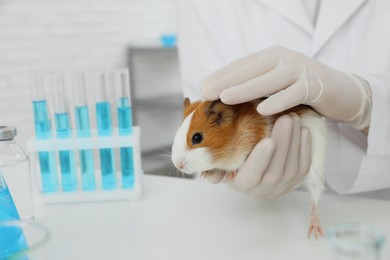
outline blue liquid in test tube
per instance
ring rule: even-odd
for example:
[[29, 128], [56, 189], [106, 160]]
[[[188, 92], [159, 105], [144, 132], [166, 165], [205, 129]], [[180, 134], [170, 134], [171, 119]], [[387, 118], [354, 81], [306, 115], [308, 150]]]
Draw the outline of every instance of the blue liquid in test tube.
[[[55, 88], [55, 99], [54, 97], [55, 104], [54, 108], [55, 112], [55, 121], [57, 138], [62, 139], [66, 139], [71, 138], [71, 128], [70, 124], [69, 115], [67, 111], [67, 103], [65, 95], [64, 75], [60, 73], [56, 73], [52, 75], [53, 79], [53, 84]], [[74, 151], [68, 150], [60, 150], [59, 153], [61, 174], [62, 186], [62, 190], [66, 192], [69, 191], [75, 191], [77, 187], [76, 167], [75, 160]]]
[[[59, 151], [60, 164], [62, 180], [62, 187], [63, 191], [73, 191], [77, 189], [76, 169], [74, 151], [65, 150], [63, 151]], [[56, 128], [57, 138], [70, 138], [71, 134], [69, 121], [69, 117], [68, 113], [56, 113], [55, 116]]]
[[[113, 148], [103, 148], [99, 150], [101, 163], [102, 179], [102, 183], [103, 189], [113, 189], [116, 187], [115, 170], [114, 160], [113, 153]], [[98, 133], [99, 136], [108, 136], [112, 135], [111, 114], [111, 107], [109, 102], [98, 102], [96, 105]]]
[[[80, 138], [87, 138], [91, 137], [90, 125], [89, 114], [89, 110], [87, 105], [85, 84], [84, 77], [83, 73], [73, 73], [74, 84], [75, 88], [74, 87], [75, 110], [76, 124], [77, 136]], [[89, 149], [84, 149], [79, 151], [80, 165], [81, 169], [82, 189], [86, 191], [89, 190], [94, 190], [96, 186], [95, 181], [93, 151]]]
[[[92, 150], [88, 149], [89, 150], [81, 150], [79, 151], [81, 171], [82, 183], [82, 190], [94, 190], [95, 188], [94, 162], [93, 158], [93, 154]], [[88, 106], [76, 106], [75, 109], [76, 120], [77, 136], [86, 138], [91, 136], [90, 130]]]
[[128, 135], [132, 134], [132, 110], [130, 104], [129, 98], [124, 98], [122, 97], [118, 99], [118, 103], [119, 103], [117, 108], [118, 112], [118, 122], [119, 134], [122, 135]]
[[[98, 100], [99, 100], [96, 104], [96, 115], [98, 135], [102, 137], [108, 136], [112, 135], [111, 108], [108, 97], [107, 92], [108, 83], [107, 72], [98, 72], [98, 89], [97, 93], [99, 94]], [[101, 166], [102, 182], [102, 188], [106, 190], [112, 189], [116, 189], [116, 183], [114, 159], [113, 148], [102, 148], [99, 150]]]
[[[40, 140], [45, 139], [51, 138], [51, 123], [48, 115], [47, 102], [45, 98], [43, 82], [42, 75], [34, 74], [31, 75], [33, 107], [34, 121], [36, 134], [36, 138]], [[42, 151], [38, 153], [41, 175], [41, 179], [42, 191], [45, 193], [53, 192], [58, 190], [58, 182], [56, 166], [55, 153], [47, 151]]]
[[[132, 112], [130, 100], [130, 91], [129, 80], [127, 70], [120, 70], [115, 73], [116, 95], [118, 96], [117, 100], [118, 122], [119, 135], [132, 135]], [[126, 189], [130, 189], [134, 188], [135, 177], [134, 176], [134, 172], [133, 147], [120, 147], [121, 162], [122, 188]]]
[[111, 112], [111, 106], [109, 102], [97, 102], [96, 105], [97, 120], [98, 134], [100, 136], [111, 136], [112, 134]]
[[[122, 181], [122, 188], [134, 188], [134, 170], [133, 151], [133, 147], [121, 147], [120, 150], [121, 157]], [[120, 106], [116, 109], [118, 109], [118, 115], [119, 135], [128, 135], [132, 133], [132, 116], [131, 109], [128, 98], [120, 98]]]

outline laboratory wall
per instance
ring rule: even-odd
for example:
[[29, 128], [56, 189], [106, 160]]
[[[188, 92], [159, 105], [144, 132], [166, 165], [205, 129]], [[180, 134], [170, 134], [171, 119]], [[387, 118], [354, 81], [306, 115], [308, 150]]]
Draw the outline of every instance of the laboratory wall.
[[128, 51], [130, 45], [144, 46], [156, 43], [161, 34], [175, 32], [175, 17], [174, 0], [40, 0], [0, 0], [0, 125], [12, 125], [17, 127], [19, 134], [18, 138], [20, 143], [24, 144], [33, 133], [32, 115], [28, 79], [29, 71], [39, 71], [87, 70], [124, 67], [128, 65]]

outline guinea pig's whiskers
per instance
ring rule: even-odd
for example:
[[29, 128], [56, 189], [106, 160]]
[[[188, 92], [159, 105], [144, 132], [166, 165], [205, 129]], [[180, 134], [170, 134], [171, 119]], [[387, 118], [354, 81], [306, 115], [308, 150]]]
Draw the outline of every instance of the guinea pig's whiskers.
[[181, 177], [182, 173], [172, 164], [174, 163], [168, 162], [166, 165], [167, 171], [169, 176], [176, 176], [180, 175]]
[[185, 178], [185, 177], [184, 173], [177, 169], [172, 162], [171, 157], [171, 151], [167, 149], [163, 148], [160, 148], [160, 149], [163, 153], [156, 156], [156, 160], [157, 158], [162, 161], [163, 169], [163, 171], [167, 173], [168, 176], [178, 177]]
[[169, 176], [174, 176], [176, 175], [178, 170], [176, 168], [173, 164], [171, 160], [171, 154], [168, 150], [162, 149], [164, 152], [164, 154], [159, 154], [161, 155], [156, 156], [156, 158], [162, 159], [163, 169], [165, 173], [165, 171], [167, 172]]
[[161, 150], [161, 151], [165, 153], [163, 154], [166, 154], [170, 156], [171, 154], [171, 150], [164, 147], [160, 147], [159, 150]]

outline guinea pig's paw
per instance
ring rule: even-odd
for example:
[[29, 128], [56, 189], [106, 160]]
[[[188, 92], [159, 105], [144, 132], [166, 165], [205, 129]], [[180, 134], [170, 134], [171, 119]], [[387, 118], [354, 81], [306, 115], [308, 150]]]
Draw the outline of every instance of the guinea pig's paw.
[[200, 177], [206, 179], [207, 179], [207, 178], [211, 173], [213, 171], [202, 171]]
[[324, 236], [324, 232], [321, 226], [318, 212], [318, 208], [316, 204], [313, 203], [311, 207], [311, 219], [309, 228], [308, 233], [308, 238], [310, 238], [313, 232], [316, 239], [317, 240], [319, 236]]
[[226, 175], [226, 179], [229, 180], [229, 181], [234, 179], [234, 178], [237, 174], [238, 170], [233, 170], [235, 171], [227, 172]]
[[322, 228], [321, 225], [317, 219], [316, 221], [312, 221], [309, 227], [308, 236], [309, 240], [310, 238], [312, 233], [314, 233], [315, 238], [317, 241], [320, 236], [324, 236], [324, 233]]

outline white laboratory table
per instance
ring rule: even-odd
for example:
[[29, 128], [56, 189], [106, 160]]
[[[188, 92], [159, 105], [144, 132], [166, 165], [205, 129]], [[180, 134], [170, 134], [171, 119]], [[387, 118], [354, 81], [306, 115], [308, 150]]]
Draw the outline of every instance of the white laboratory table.
[[[47, 205], [37, 208], [37, 220], [51, 230], [51, 238], [46, 247], [47, 259], [128, 259], [141, 260], [164, 259], [175, 260], [210, 259], [214, 260], [261, 259], [331, 259], [327, 241], [323, 238], [318, 241], [306, 239], [309, 220], [309, 195], [303, 191], [296, 191], [275, 200], [257, 201], [232, 191], [224, 184], [213, 185], [201, 179], [194, 180], [145, 175], [144, 180], [144, 198], [139, 202], [118, 201], [112, 202]], [[362, 222], [377, 226], [390, 240], [390, 201], [366, 199], [325, 194], [320, 201], [320, 210], [323, 226], [327, 228], [335, 224], [345, 222]], [[390, 259], [389, 240], [383, 251], [382, 259]]]

